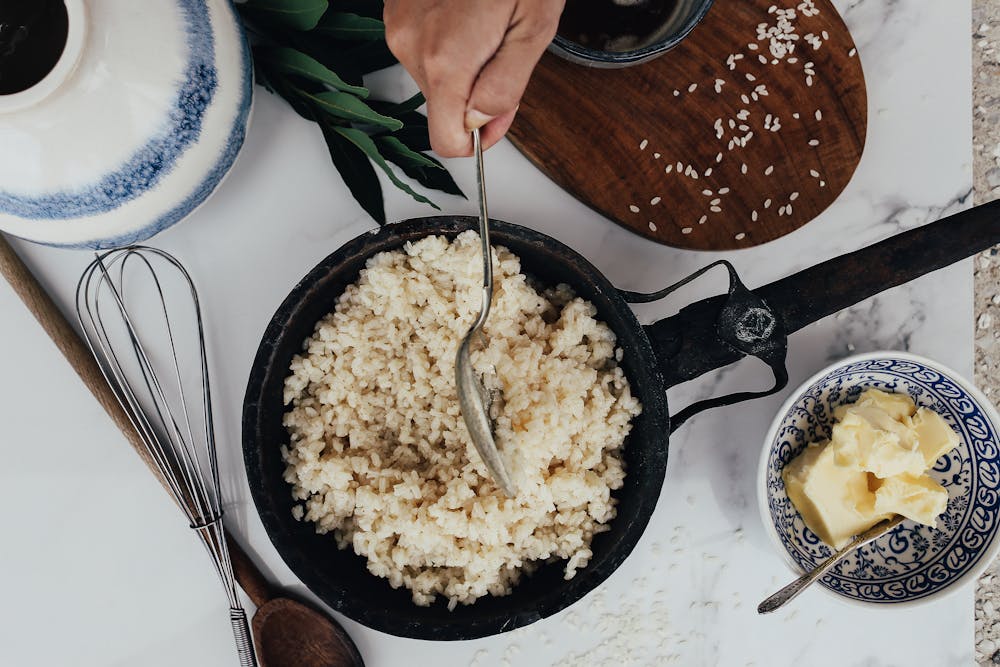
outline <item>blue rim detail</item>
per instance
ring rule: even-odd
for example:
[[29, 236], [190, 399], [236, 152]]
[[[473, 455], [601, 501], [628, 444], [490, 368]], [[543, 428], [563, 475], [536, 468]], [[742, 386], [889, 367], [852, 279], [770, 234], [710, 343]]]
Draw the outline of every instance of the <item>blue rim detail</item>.
[[847, 597], [865, 602], [886, 603], [918, 600], [942, 590], [977, 566], [1000, 530], [1000, 447], [995, 427], [972, 395], [939, 371], [906, 359], [869, 359], [837, 368], [809, 387], [785, 415], [767, 461], [768, 509], [780, 541], [794, 561], [804, 569], [812, 569], [832, 552], [804, 525], [784, 491], [780, 470], [809, 443], [826, 434], [833, 406], [854, 400], [863, 388], [874, 386], [890, 391], [907, 391], [922, 405], [936, 409], [960, 432], [962, 443], [948, 458], [939, 460], [934, 470], [950, 493], [949, 505], [936, 530], [907, 522], [873, 544], [859, 550], [820, 581], [825, 587]]
[[[242, 70], [242, 78], [241, 82], [242, 94], [239, 110], [224, 151], [215, 165], [192, 193], [176, 206], [148, 225], [138, 230], [114, 238], [69, 245], [59, 245], [58, 247], [99, 250], [120, 247], [146, 240], [183, 219], [208, 198], [231, 168], [243, 144], [246, 135], [247, 125], [252, 104], [253, 77], [252, 60], [249, 45], [244, 32], [237, 27], [241, 46]], [[231, 4], [227, 2], [234, 22], [238, 26], [238, 19]]]

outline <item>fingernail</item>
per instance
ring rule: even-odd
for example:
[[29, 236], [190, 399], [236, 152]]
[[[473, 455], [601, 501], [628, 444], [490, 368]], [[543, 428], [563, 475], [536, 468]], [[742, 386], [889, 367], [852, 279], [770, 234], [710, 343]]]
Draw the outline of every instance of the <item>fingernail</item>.
[[466, 112], [465, 119], [465, 125], [468, 130], [477, 129], [482, 127], [494, 119], [496, 116], [491, 116], [474, 109], [471, 109]]

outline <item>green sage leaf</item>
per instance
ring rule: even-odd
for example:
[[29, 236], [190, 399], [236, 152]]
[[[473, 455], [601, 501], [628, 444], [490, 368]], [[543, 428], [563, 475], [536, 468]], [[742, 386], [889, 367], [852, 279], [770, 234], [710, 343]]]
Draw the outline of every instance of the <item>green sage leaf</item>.
[[328, 8], [328, 0], [248, 0], [241, 6], [244, 10], [252, 13], [261, 20], [269, 20], [295, 30], [306, 31], [315, 28], [320, 19]]
[[381, 153], [394, 163], [402, 167], [404, 164], [418, 167], [443, 169], [443, 166], [421, 153], [411, 150], [396, 137], [389, 135], [384, 135], [375, 138], [374, 140]]
[[256, 59], [254, 65], [259, 80], [268, 90], [284, 99], [298, 115], [311, 122], [315, 122], [320, 115], [314, 107], [308, 103], [308, 99], [303, 97], [297, 88], [291, 84], [290, 80], [279, 72], [272, 72], [269, 68], [269, 63], [261, 59]]
[[404, 169], [405, 173], [416, 180], [425, 187], [445, 192], [445, 193], [467, 198], [463, 191], [461, 190], [447, 169], [433, 158], [429, 158], [433, 161], [436, 162], [439, 168], [435, 169], [426, 169], [426, 168], [414, 169], [412, 174]]
[[316, 60], [332, 71], [336, 72], [340, 78], [351, 85], [363, 87], [363, 73], [356, 63], [351, 62], [343, 55], [344, 43], [336, 40], [326, 39], [319, 35], [311, 32], [293, 32], [288, 34], [288, 46], [308, 55]]
[[354, 128], [332, 126], [331, 129], [345, 138], [359, 148], [384, 171], [394, 185], [408, 194], [418, 202], [425, 203], [439, 210], [438, 206], [424, 196], [415, 191], [398, 177], [381, 154], [374, 142], [366, 133]]
[[314, 32], [332, 38], [353, 41], [359, 41], [380, 40], [384, 39], [385, 30], [384, 23], [380, 20], [346, 12], [332, 12], [325, 15], [313, 31]]
[[340, 49], [343, 59], [354, 64], [364, 75], [395, 65], [398, 61], [388, 48], [384, 40], [357, 42], [356, 46]]
[[[425, 187], [442, 191], [449, 194], [466, 197], [450, 174], [441, 163], [431, 156], [415, 152], [405, 145], [395, 136], [380, 136], [375, 139], [376, 143], [386, 158], [398, 166], [405, 174]], [[420, 159], [413, 159], [415, 154]]]
[[334, 72], [312, 57], [294, 49], [285, 47], [263, 51], [258, 56], [269, 63], [274, 69], [328, 85], [338, 90], [352, 94], [362, 98], [367, 98], [369, 94], [368, 89], [362, 86], [356, 86], [349, 84], [343, 80]]
[[410, 148], [417, 151], [427, 151], [431, 149], [429, 137], [428, 121], [425, 116], [417, 112], [409, 112], [395, 115], [404, 125], [402, 129], [393, 132], [393, 135], [405, 144]]
[[380, 225], [386, 224], [382, 188], [373, 166], [366, 153], [356, 145], [337, 132], [328, 124], [320, 123], [332, 161], [355, 199], [364, 210]]
[[396, 103], [377, 100], [369, 100], [368, 104], [378, 111], [378, 112], [391, 117], [397, 118], [402, 115], [412, 113], [417, 109], [426, 101], [421, 91], [404, 101]]
[[403, 128], [403, 123], [396, 119], [381, 115], [370, 107], [364, 102], [351, 94], [337, 91], [325, 91], [317, 93], [308, 93], [303, 91], [304, 95], [313, 101], [320, 109], [333, 116], [353, 121], [372, 124], [392, 130], [397, 130]]

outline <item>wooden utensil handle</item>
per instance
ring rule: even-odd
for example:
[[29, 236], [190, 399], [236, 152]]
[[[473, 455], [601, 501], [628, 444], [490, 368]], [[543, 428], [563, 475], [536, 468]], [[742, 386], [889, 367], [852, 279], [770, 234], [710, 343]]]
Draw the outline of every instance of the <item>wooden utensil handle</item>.
[[258, 609], [272, 598], [271, 588], [262, 574], [253, 564], [249, 557], [238, 544], [231, 534], [226, 531], [226, 539], [235, 575], [240, 585]]
[[[91, 351], [4, 237], [0, 234], [0, 271], [106, 412], [166, 490], [166, 483], [143, 444], [126, 414], [115, 397]], [[227, 531], [227, 538], [233, 557], [234, 573], [241, 586], [258, 606], [269, 599], [266, 581], [247, 556], [235, 543]]]

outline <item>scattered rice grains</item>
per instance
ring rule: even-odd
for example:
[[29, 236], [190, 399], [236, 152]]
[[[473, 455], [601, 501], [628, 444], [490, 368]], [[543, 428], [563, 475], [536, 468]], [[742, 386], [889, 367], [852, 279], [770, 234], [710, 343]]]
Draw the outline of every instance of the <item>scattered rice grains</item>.
[[[755, 26], [755, 36], [746, 43], [744, 51], [729, 54], [722, 63], [733, 75], [725, 79], [714, 76], [703, 82], [694, 81], [673, 91], [674, 96], [680, 96], [682, 89], [693, 94], [701, 83], [714, 88], [716, 95], [737, 96], [744, 106], [731, 118], [714, 118], [713, 133], [725, 150], [738, 152], [746, 148], [759, 129], [777, 134], [782, 128], [781, 119], [773, 113], [751, 112], [755, 104], [760, 104], [769, 94], [766, 80], [768, 68], [777, 65], [796, 66], [795, 72], [801, 72], [806, 86], [811, 86], [818, 75], [815, 62], [808, 60], [808, 55], [819, 50], [830, 37], [825, 30], [800, 34], [800, 19], [812, 17], [820, 13], [813, 0], [799, 0], [786, 7], [770, 5], [766, 18]], [[731, 177], [734, 183], [740, 181], [739, 177], [716, 173], [724, 161], [725, 153], [720, 151], [715, 156], [715, 164], [700, 169], [693, 164], [676, 163], [667, 165], [663, 172], [667, 176], [675, 172], [694, 180], [702, 178], [719, 182], [720, 176]], [[754, 223], [762, 217], [791, 215], [793, 210], [791, 202], [771, 210], [769, 197], [763, 204], [764, 211], [754, 210], [749, 214]], [[805, 117], [809, 122], [796, 123], [795, 128], [810, 128], [813, 117], [818, 124], [825, 118], [822, 109], [814, 108], [801, 114], [799, 110], [791, 112], [791, 118], [801, 122]], [[712, 188], [707, 188], [702, 191], [712, 201], [704, 201], [708, 213], [721, 213], [719, 199], [712, 199]], [[774, 164], [763, 167], [763, 176], [777, 176], [777, 182], [782, 182], [785, 175], [776, 171]], [[817, 180], [820, 188], [827, 186], [816, 169], [809, 169], [810, 176]], [[740, 175], [747, 176], [750, 168], [744, 161], [738, 161]], [[820, 146], [820, 140], [806, 135], [806, 144], [813, 148]], [[682, 227], [681, 232], [686, 235], [693, 231], [691, 227]], [[661, 197], [654, 197], [649, 203], [656, 206]], [[645, 139], [640, 142], [640, 149], [645, 150], [647, 143]], [[698, 224], [704, 224], [708, 216], [702, 215]], [[794, 193], [788, 200], [793, 202], [799, 194]], [[857, 50], [852, 48], [848, 55], [854, 57]], [[808, 165], [796, 165], [795, 169], [805, 169]], [[729, 188], [717, 190], [721, 194], [728, 192]], [[782, 171], [787, 170], [787, 165], [782, 164]], [[655, 229], [654, 223], [648, 223], [651, 229]], [[636, 206], [629, 209], [637, 214]], [[654, 159], [659, 158], [659, 153], [654, 153]]]

